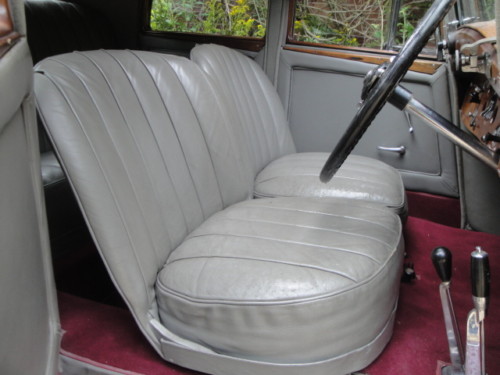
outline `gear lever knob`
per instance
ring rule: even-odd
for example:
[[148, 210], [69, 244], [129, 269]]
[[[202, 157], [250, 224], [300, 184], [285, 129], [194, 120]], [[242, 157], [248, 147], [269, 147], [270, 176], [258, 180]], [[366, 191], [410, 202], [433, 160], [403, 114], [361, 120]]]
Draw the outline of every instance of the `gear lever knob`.
[[471, 253], [471, 273], [472, 289], [472, 293], [474, 297], [482, 297], [489, 298], [490, 277], [489, 260], [488, 253], [484, 251], [478, 246], [475, 251]]
[[450, 251], [445, 247], [437, 247], [432, 251], [431, 256], [432, 261], [438, 275], [442, 282], [447, 283], [451, 280], [452, 272], [452, 255]]

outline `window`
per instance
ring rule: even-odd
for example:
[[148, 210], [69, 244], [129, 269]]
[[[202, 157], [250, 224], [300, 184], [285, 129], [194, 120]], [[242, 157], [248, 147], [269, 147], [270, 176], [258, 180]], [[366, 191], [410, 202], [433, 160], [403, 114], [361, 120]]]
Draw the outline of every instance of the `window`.
[[[306, 0], [297, 0], [295, 3], [294, 16], [290, 41], [316, 43], [354, 47], [359, 47], [381, 49], [396, 49], [406, 42], [418, 22], [432, 3], [432, 0], [324, 0], [317, 1]], [[397, 19], [392, 21], [392, 14], [397, 15]]]
[[150, 27], [152, 31], [161, 31], [206, 34], [242, 37], [263, 38], [265, 35], [267, 15], [267, 6], [268, 0], [206, 0], [202, 1], [190, 0], [153, 0], [150, 16]]

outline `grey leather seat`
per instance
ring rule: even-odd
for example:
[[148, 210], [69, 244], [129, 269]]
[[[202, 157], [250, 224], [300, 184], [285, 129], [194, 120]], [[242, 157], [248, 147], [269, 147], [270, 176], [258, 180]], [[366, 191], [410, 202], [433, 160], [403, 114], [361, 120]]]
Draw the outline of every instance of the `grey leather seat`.
[[407, 213], [405, 190], [401, 177], [397, 170], [384, 163], [374, 159], [355, 155], [350, 156], [330, 183], [324, 184], [319, 181], [319, 173], [327, 158], [328, 153], [297, 153], [286, 118], [283, 107], [275, 89], [259, 65], [241, 53], [223, 46], [213, 44], [197, 45], [191, 52], [191, 59], [195, 62], [216, 81], [221, 95], [225, 94], [238, 113], [237, 124], [233, 129], [244, 133], [247, 148], [256, 178], [254, 192], [255, 197], [297, 196], [314, 197], [342, 197], [369, 202], [377, 202], [391, 208], [404, 218]]
[[391, 336], [397, 302], [403, 250], [400, 218], [381, 204], [345, 199], [291, 197], [252, 199], [254, 174], [249, 172], [247, 154], [236, 149], [226, 130], [233, 125], [233, 113], [214, 91], [213, 83], [196, 64], [185, 58], [145, 52], [121, 51], [95, 51], [62, 55], [44, 60], [35, 67], [35, 89], [39, 110], [82, 208], [92, 234], [114, 281], [144, 334], [162, 357], [179, 365], [212, 374], [344, 374], [363, 368], [378, 356]]

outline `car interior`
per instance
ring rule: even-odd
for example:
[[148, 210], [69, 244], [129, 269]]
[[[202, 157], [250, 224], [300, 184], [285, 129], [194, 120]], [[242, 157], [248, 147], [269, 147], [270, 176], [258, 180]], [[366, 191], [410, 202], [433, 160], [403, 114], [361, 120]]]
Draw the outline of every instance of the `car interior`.
[[496, 51], [500, 2], [456, 0], [331, 1], [279, 0], [194, 1], [190, 0], [0, 0], [0, 280], [1, 374], [186, 374], [340, 375], [425, 374], [480, 375], [500, 373], [500, 287], [494, 272], [500, 268], [500, 181], [500, 59]]

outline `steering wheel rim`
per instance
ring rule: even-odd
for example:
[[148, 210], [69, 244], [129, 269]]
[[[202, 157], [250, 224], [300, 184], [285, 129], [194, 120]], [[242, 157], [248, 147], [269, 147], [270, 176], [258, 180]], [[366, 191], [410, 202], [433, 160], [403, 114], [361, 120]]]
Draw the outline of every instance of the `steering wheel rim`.
[[385, 104], [401, 80], [421, 51], [436, 28], [454, 4], [456, 0], [436, 0], [428, 10], [411, 36], [398, 54], [394, 57], [373, 87], [368, 91], [366, 96], [347, 129], [328, 158], [320, 174], [320, 180], [325, 183], [330, 181], [352, 150], [356, 145], [373, 120]]

